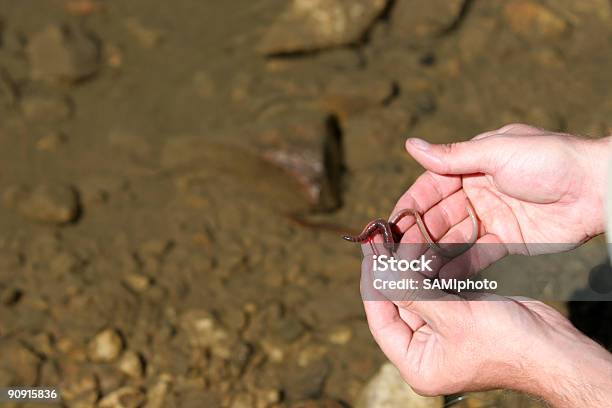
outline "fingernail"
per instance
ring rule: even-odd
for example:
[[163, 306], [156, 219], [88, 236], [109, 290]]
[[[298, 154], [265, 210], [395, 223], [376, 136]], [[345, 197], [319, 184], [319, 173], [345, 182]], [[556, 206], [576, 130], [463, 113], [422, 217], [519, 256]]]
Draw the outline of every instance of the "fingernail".
[[422, 139], [416, 138], [409, 138], [409, 143], [419, 150], [424, 151], [428, 151], [431, 145], [429, 143]]

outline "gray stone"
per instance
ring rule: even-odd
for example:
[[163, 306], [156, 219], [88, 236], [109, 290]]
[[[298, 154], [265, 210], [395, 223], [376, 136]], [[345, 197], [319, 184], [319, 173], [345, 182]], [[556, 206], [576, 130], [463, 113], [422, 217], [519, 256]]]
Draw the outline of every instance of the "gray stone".
[[329, 364], [324, 360], [319, 360], [304, 367], [292, 367], [287, 370], [287, 373], [283, 380], [283, 389], [288, 399], [292, 401], [296, 401], [319, 397], [322, 394], [324, 385], [329, 372]]
[[91, 76], [99, 69], [100, 57], [100, 52], [97, 42], [89, 35], [77, 29], [71, 29], [57, 25], [51, 25], [31, 37], [26, 48], [26, 53], [30, 61], [32, 78], [51, 81], [75, 82]]
[[293, 0], [266, 32], [259, 46], [260, 52], [267, 55], [311, 51], [358, 42], [364, 35], [384, 9], [387, 4], [387, 0]]

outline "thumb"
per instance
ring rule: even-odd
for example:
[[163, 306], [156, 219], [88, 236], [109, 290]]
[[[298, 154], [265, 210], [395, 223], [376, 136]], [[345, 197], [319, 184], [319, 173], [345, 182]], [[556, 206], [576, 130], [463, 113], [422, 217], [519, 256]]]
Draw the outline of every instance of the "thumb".
[[464, 142], [445, 144], [431, 144], [422, 139], [414, 138], [409, 138], [406, 142], [406, 149], [410, 155], [418, 161], [426, 169], [439, 174], [457, 174], [492, 173], [496, 154], [496, 140], [492, 138], [487, 138], [472, 140]]

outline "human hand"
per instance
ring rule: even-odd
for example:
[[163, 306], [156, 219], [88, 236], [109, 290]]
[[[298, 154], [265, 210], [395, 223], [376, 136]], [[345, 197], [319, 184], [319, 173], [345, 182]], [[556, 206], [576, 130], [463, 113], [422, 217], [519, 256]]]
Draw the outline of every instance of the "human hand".
[[[406, 146], [408, 152], [427, 169], [399, 200], [393, 212], [410, 207], [420, 211], [433, 238], [442, 242], [465, 242], [471, 234], [471, 226], [465, 206], [466, 196], [470, 200], [480, 220], [479, 240], [470, 250], [441, 267], [438, 275], [443, 278], [458, 278], [476, 273], [509, 253], [518, 253], [528, 255], [569, 250], [604, 231], [604, 198], [610, 138], [600, 139], [587, 139], [565, 134], [549, 132], [522, 124], [512, 124], [477, 136], [470, 141], [445, 145], [431, 145], [420, 139], [408, 139]], [[405, 218], [398, 226], [403, 234], [402, 243], [422, 242], [423, 238], [414, 223]]]
[[[466, 301], [456, 296], [439, 293], [439, 300], [419, 301], [406, 301], [370, 300], [369, 295], [362, 295], [369, 326], [376, 341], [384, 353], [399, 370], [405, 380], [419, 394], [430, 396], [501, 388], [518, 390], [544, 398], [555, 406], [603, 407], [612, 400], [612, 355], [574, 328], [570, 322], [553, 309], [538, 301], [489, 295], [486, 300]], [[369, 272], [366, 268], [362, 274], [362, 293], [371, 290]]]

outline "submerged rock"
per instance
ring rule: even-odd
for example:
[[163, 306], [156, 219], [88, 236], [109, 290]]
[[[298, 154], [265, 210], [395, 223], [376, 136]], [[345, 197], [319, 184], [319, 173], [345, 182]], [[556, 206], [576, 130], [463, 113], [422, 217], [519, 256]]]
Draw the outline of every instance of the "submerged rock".
[[123, 340], [118, 332], [112, 329], [106, 329], [99, 333], [92, 339], [88, 345], [88, 355], [91, 361], [96, 362], [110, 362], [116, 360], [119, 356], [123, 348]]
[[45, 123], [62, 121], [70, 117], [72, 113], [72, 104], [69, 98], [60, 94], [38, 91], [31, 91], [24, 94], [21, 98], [20, 104], [21, 110], [24, 116], [28, 121]]
[[450, 29], [458, 22], [465, 4], [466, 0], [432, 0], [425, 2], [418, 0], [398, 0], [393, 10], [391, 18], [392, 26], [391, 30], [394, 35], [408, 43], [416, 43], [439, 35]]
[[56, 81], [75, 82], [91, 76], [99, 69], [100, 57], [100, 52], [97, 42], [89, 35], [77, 29], [71, 29], [58, 25], [50, 25], [44, 30], [33, 35], [30, 39], [26, 48], [26, 52], [31, 65], [31, 75], [33, 79]]
[[296, 401], [320, 397], [323, 391], [325, 381], [329, 373], [329, 364], [324, 360], [320, 360], [310, 364], [305, 367], [294, 367], [288, 370], [287, 374], [283, 380], [283, 386], [284, 392], [288, 399], [292, 401]]
[[536, 2], [529, 0], [515, 0], [506, 4], [503, 11], [506, 22], [512, 31], [521, 36], [528, 38], [537, 38], [550, 39], [558, 37], [568, 31], [569, 25], [563, 18], [548, 8]]
[[383, 11], [387, 4], [387, 0], [293, 0], [286, 9], [271, 26], [265, 34], [259, 47], [261, 53], [268, 55], [313, 51], [343, 45], [356, 43], [365, 35], [376, 19]]
[[142, 391], [134, 387], [128, 386], [117, 389], [105, 396], [98, 404], [98, 408], [136, 408], [141, 406], [145, 400], [145, 396]]
[[4, 193], [3, 197], [4, 203], [7, 207], [13, 209], [22, 216], [28, 220], [45, 223], [56, 224], [65, 224], [75, 220], [78, 216], [79, 209], [77, 193], [72, 187], [62, 184], [42, 184], [35, 186], [22, 185], [8, 188]]
[[415, 393], [409, 385], [404, 380], [397, 369], [390, 363], [385, 363], [378, 372], [366, 385], [359, 396], [356, 404], [356, 408], [392, 408], [404, 406], [414, 408], [440, 408], [444, 406], [444, 397], [423, 397]]
[[341, 203], [341, 180], [343, 169], [343, 153], [340, 126], [335, 117], [326, 115], [315, 109], [305, 109], [288, 112], [282, 112], [267, 119], [264, 126], [256, 129], [256, 148], [263, 157], [281, 168], [296, 179], [304, 189], [312, 205], [319, 210], [331, 210], [339, 207]]

